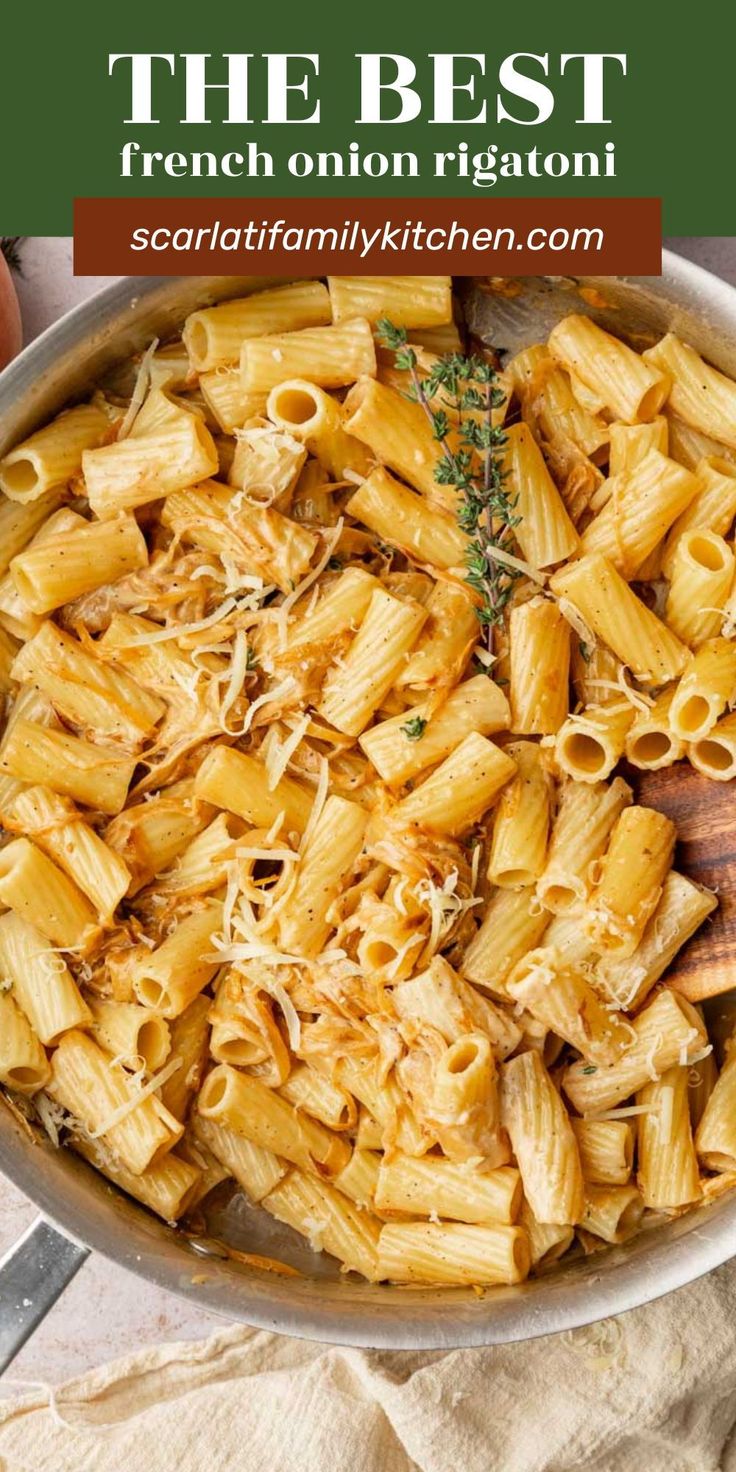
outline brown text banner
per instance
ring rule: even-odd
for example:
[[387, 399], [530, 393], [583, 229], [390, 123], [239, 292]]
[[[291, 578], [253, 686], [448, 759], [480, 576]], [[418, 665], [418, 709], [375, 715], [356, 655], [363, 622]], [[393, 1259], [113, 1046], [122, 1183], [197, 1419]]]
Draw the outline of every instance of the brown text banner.
[[320, 274], [339, 272], [390, 274], [395, 272], [510, 275], [535, 274], [657, 275], [661, 270], [660, 200], [651, 198], [589, 199], [340, 199], [142, 199], [82, 198], [75, 200], [74, 270], [81, 275]]

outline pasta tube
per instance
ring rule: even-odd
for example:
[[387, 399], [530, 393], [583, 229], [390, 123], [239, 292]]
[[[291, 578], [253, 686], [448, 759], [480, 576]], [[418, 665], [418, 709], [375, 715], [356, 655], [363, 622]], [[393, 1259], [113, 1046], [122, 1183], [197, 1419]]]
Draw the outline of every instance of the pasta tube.
[[[608, 459], [609, 429], [599, 415], [590, 412], [575, 395], [568, 375], [556, 365], [543, 348], [540, 360], [520, 386], [524, 410], [538, 427], [541, 439], [549, 443], [561, 438], [568, 440], [595, 463]], [[524, 354], [518, 354], [518, 359], [523, 359]]]
[[449, 1043], [455, 1042], [465, 1034], [475, 1029], [488, 1037], [496, 1054], [506, 1056], [516, 1048], [520, 1039], [520, 1031], [514, 1021], [459, 977], [443, 956], [435, 955], [426, 970], [394, 986], [392, 994], [393, 1005], [400, 1018], [433, 1028]]
[[145, 1007], [132, 1003], [91, 999], [91, 1034], [103, 1049], [135, 1072], [143, 1064], [147, 1073], [154, 1073], [165, 1062], [170, 1050], [170, 1033], [166, 1020]]
[[357, 1119], [357, 1107], [354, 1099], [348, 1092], [338, 1087], [307, 1064], [298, 1064], [290, 1069], [288, 1079], [280, 1086], [280, 1093], [296, 1107], [301, 1109], [332, 1129], [339, 1130], [354, 1129]]
[[181, 1137], [184, 1128], [169, 1112], [155, 1094], [143, 1092], [130, 1075], [83, 1032], [73, 1030], [64, 1034], [51, 1059], [51, 1077], [46, 1089], [54, 1100], [77, 1119], [94, 1139], [102, 1139], [132, 1174], [139, 1175], [162, 1158]]
[[292, 777], [282, 776], [273, 791], [269, 791], [266, 770], [263, 764], [247, 754], [224, 746], [212, 747], [195, 777], [194, 794], [201, 801], [232, 812], [258, 828], [269, 829], [281, 814], [285, 815], [287, 830], [302, 832], [308, 820], [312, 801], [310, 792]]
[[4, 578], [12, 561], [59, 509], [63, 493], [59, 490], [50, 492], [34, 500], [21, 503], [3, 498], [0, 502], [0, 578]]
[[199, 386], [205, 404], [212, 418], [226, 435], [233, 434], [249, 420], [263, 416], [266, 410], [267, 394], [247, 394], [242, 387], [239, 366], [227, 366], [223, 365], [211, 371], [202, 373], [199, 378]]
[[318, 542], [315, 534], [270, 506], [238, 501], [233, 490], [214, 481], [206, 481], [194, 487], [178, 490], [168, 496], [161, 514], [161, 522], [183, 540], [207, 551], [229, 556], [238, 568], [252, 575], [256, 573], [288, 593], [306, 574]]
[[383, 1159], [378, 1171], [374, 1202], [376, 1209], [383, 1214], [404, 1213], [414, 1216], [439, 1216], [465, 1222], [487, 1222], [512, 1223], [518, 1217], [522, 1195], [519, 1171], [507, 1166], [484, 1172], [471, 1164], [458, 1164], [435, 1157], [410, 1157], [397, 1152], [388, 1159]]
[[581, 1226], [587, 1231], [609, 1243], [624, 1242], [639, 1230], [645, 1203], [637, 1187], [633, 1185], [592, 1185], [586, 1185], [584, 1208]]
[[681, 642], [635, 594], [606, 557], [599, 554], [589, 554], [554, 575], [549, 585], [555, 596], [569, 600], [592, 630], [626, 663], [636, 677], [654, 684], [662, 684], [681, 675], [687, 660], [687, 650]]
[[727, 1050], [726, 1059], [707, 1103], [696, 1132], [695, 1141], [698, 1158], [706, 1169], [716, 1171], [733, 1170], [736, 1166], [736, 1051], [731, 1043]]
[[78, 640], [46, 619], [32, 639], [22, 647], [14, 663], [14, 678], [31, 682], [46, 693], [63, 718], [82, 730], [117, 741], [134, 749], [151, 733], [165, 711], [164, 701], [141, 686], [120, 665], [104, 663], [86, 650]]
[[736, 645], [729, 640], [719, 637], [704, 641], [689, 662], [672, 697], [669, 715], [671, 729], [681, 741], [695, 741], [707, 736], [736, 695]]
[[583, 1174], [586, 1183], [602, 1185], [625, 1185], [630, 1179], [633, 1167], [634, 1147], [634, 1136], [631, 1124], [625, 1120], [601, 1120], [572, 1118], [571, 1122], [578, 1146]]
[[573, 313], [557, 324], [549, 335], [548, 349], [556, 360], [596, 395], [614, 418], [630, 423], [651, 420], [657, 415], [667, 397], [671, 382], [668, 368], [658, 361], [649, 361], [650, 355], [641, 356], [586, 317]]
[[658, 1080], [647, 1083], [637, 1094], [637, 1101], [645, 1110], [638, 1122], [638, 1183], [645, 1206], [655, 1210], [672, 1210], [686, 1205], [698, 1199], [701, 1193], [698, 1164], [692, 1134], [688, 1102], [689, 1068], [677, 1065], [665, 1071]]
[[502, 1065], [502, 1117], [511, 1139], [521, 1175], [525, 1196], [538, 1221], [572, 1226], [581, 1219], [583, 1212], [583, 1179], [577, 1144], [566, 1108], [551, 1080], [538, 1053], [532, 1050], [520, 1054]]
[[692, 528], [701, 528], [722, 537], [727, 535], [736, 516], [736, 465], [717, 455], [704, 457], [697, 461], [693, 469], [697, 488], [696, 494], [672, 526], [665, 543], [662, 561], [662, 568], [665, 576], [670, 576], [672, 561], [680, 537]]
[[187, 1117], [193, 1096], [200, 1087], [207, 1061], [207, 1054], [210, 1032], [208, 1022], [211, 1000], [208, 996], [198, 995], [188, 1007], [168, 1024], [170, 1047], [167, 1062], [169, 1068], [176, 1060], [179, 1064], [162, 1083], [160, 1094], [162, 1102], [177, 1119], [183, 1122]]
[[47, 787], [37, 786], [27, 789], [19, 794], [13, 807], [12, 818], [5, 820], [13, 827], [31, 837], [77, 885], [96, 908], [101, 924], [110, 923], [117, 906], [128, 891], [131, 881], [130, 872], [121, 857], [106, 844], [91, 825], [83, 821], [81, 815], [68, 800], [58, 796]]
[[580, 541], [585, 554], [597, 553], [606, 556], [626, 579], [632, 579], [642, 569], [647, 559], [697, 494], [698, 482], [692, 473], [657, 450], [651, 450], [633, 469], [608, 482], [609, 497], [604, 507], [588, 526]]
[[194, 1139], [201, 1142], [219, 1159], [253, 1202], [258, 1204], [282, 1180], [288, 1169], [287, 1165], [270, 1151], [262, 1148], [234, 1131], [197, 1113], [193, 1122]]
[[237, 1071], [228, 1065], [219, 1065], [208, 1074], [199, 1094], [197, 1107], [202, 1116], [243, 1135], [254, 1143], [292, 1162], [308, 1172], [315, 1172], [323, 1179], [333, 1176], [346, 1165], [350, 1155], [350, 1147], [339, 1135], [328, 1130], [317, 1121], [298, 1111], [285, 1099], [254, 1077]]
[[111, 521], [87, 524], [83, 528], [59, 534], [17, 555], [10, 564], [10, 572], [17, 590], [27, 607], [37, 614], [44, 614], [103, 585], [112, 583], [148, 564], [148, 553], [145, 540], [134, 517], [123, 515]]
[[0, 900], [21, 918], [41, 932], [54, 945], [66, 949], [85, 949], [92, 941], [98, 930], [95, 913], [78, 889], [44, 853], [23, 836], [12, 841], [0, 850]]
[[549, 915], [530, 888], [525, 887], [517, 890], [501, 888], [491, 898], [480, 927], [466, 949], [462, 965], [463, 975], [475, 984], [501, 999], [507, 999], [506, 982], [513, 969], [528, 951], [538, 945], [549, 922]]
[[673, 333], [669, 333], [644, 353], [643, 358], [650, 369], [668, 376], [671, 382], [668, 400], [668, 409], [695, 429], [712, 436], [732, 448], [736, 448], [736, 383], [706, 363], [696, 351]]
[[336, 1177], [335, 1183], [339, 1190], [358, 1205], [371, 1210], [375, 1210], [375, 1193], [382, 1157], [378, 1152], [359, 1147], [356, 1140], [356, 1146], [347, 1165]]
[[627, 808], [620, 814], [611, 833], [609, 845], [600, 863], [600, 876], [589, 903], [584, 928], [596, 949], [630, 957], [636, 949], [646, 926], [659, 901], [665, 876], [671, 866], [676, 834], [675, 825], [663, 814], [653, 809], [635, 805]]
[[561, 789], [557, 815], [553, 826], [546, 866], [536, 886], [539, 901], [547, 910], [557, 913], [567, 910], [578, 901], [586, 901], [591, 888], [590, 867], [603, 853], [614, 825], [622, 812], [632, 800], [631, 788], [618, 776], [610, 785], [567, 782]]
[[666, 622], [685, 644], [695, 647], [718, 634], [723, 618], [722, 612], [732, 586], [735, 562], [733, 552], [723, 538], [699, 528], [691, 528], [683, 533], [678, 542], [672, 559], [670, 583], [665, 612]]
[[281, 950], [300, 956], [316, 956], [321, 951], [330, 932], [330, 908], [348, 881], [362, 848], [367, 821], [366, 811], [357, 804], [332, 794], [327, 800], [299, 858], [294, 887], [279, 915], [279, 933]]
[[675, 690], [672, 685], [663, 690], [646, 711], [637, 715], [627, 734], [625, 745], [626, 757], [631, 764], [643, 770], [657, 770], [671, 765], [684, 755], [684, 744], [671, 719]]
[[519, 1224], [526, 1233], [529, 1244], [532, 1271], [541, 1274], [553, 1267], [572, 1244], [575, 1234], [573, 1226], [539, 1222], [525, 1199], [519, 1218]]
[[330, 324], [331, 307], [327, 289], [321, 282], [308, 280], [289, 283], [193, 312], [186, 319], [182, 335], [193, 369], [199, 374], [239, 360], [242, 344], [248, 338], [261, 336], [265, 333], [281, 333]]
[[337, 401], [317, 385], [302, 379], [288, 379], [277, 385], [269, 394], [266, 412], [273, 423], [302, 442], [337, 482], [356, 475], [366, 477], [372, 465], [371, 455], [363, 444], [345, 431], [342, 411]]
[[426, 616], [424, 608], [413, 602], [402, 602], [381, 589], [373, 593], [370, 604], [356, 636], [340, 666], [329, 675], [324, 685], [319, 709], [324, 718], [344, 734], [358, 736], [368, 723], [396, 678], [419, 633]]
[[245, 391], [251, 393], [268, 393], [286, 379], [301, 378], [327, 389], [345, 387], [365, 375], [374, 375], [376, 371], [375, 349], [370, 326], [366, 319], [355, 318], [341, 325], [307, 328], [297, 332], [276, 333], [244, 340], [241, 350], [241, 382]]
[[387, 385], [379, 382], [373, 377], [361, 378], [348, 394], [344, 404], [344, 421], [346, 432], [363, 443], [377, 461], [399, 476], [417, 491], [455, 512], [458, 492], [452, 487], [443, 487], [436, 479], [435, 474], [441, 451], [421, 407]]
[[577, 782], [595, 783], [609, 777], [623, 754], [627, 735], [634, 719], [634, 710], [628, 702], [623, 703], [587, 707], [578, 714], [568, 717], [557, 733], [555, 752], [558, 767], [568, 776]]
[[712, 780], [723, 782], [729, 781], [736, 773], [736, 714], [725, 716], [712, 727], [706, 736], [694, 740], [688, 747], [688, 756], [693, 767]]
[[553, 734], [558, 731], [568, 713], [569, 693], [570, 628], [555, 603], [543, 597], [535, 597], [512, 609], [509, 624], [511, 729], [520, 734]]
[[31, 1095], [47, 1085], [50, 1075], [50, 1068], [46, 1053], [27, 1017], [9, 993], [0, 990], [0, 1083], [19, 1093]]
[[464, 832], [486, 812], [503, 787], [515, 773], [516, 767], [511, 757], [476, 732], [471, 732], [436, 770], [401, 801], [390, 816], [391, 825], [400, 828], [415, 824], [439, 834], [454, 835]]
[[81, 472], [84, 451], [100, 444], [109, 427], [106, 414], [88, 403], [61, 414], [49, 424], [15, 447], [0, 462], [0, 488], [11, 501], [23, 504], [34, 502], [56, 488], [64, 485]]
[[510, 720], [508, 703], [502, 690], [487, 675], [478, 675], [457, 686], [434, 715], [430, 702], [424, 702], [372, 727], [360, 737], [359, 744], [384, 781], [393, 786], [400, 786], [443, 759], [472, 731], [485, 737], [508, 727]]
[[367, 611], [373, 594], [380, 586], [379, 581], [360, 567], [349, 567], [332, 582], [311, 612], [304, 615], [298, 606], [287, 636], [287, 646], [289, 650], [300, 648], [305, 645], [328, 644], [344, 633], [356, 631]]
[[586, 1115], [613, 1108], [641, 1088], [651, 1079], [657, 1079], [676, 1063], [689, 1064], [702, 1049], [707, 1040], [704, 1024], [697, 1011], [682, 997], [663, 989], [632, 1021], [635, 1040], [616, 1063], [604, 1067], [591, 1065], [582, 1060], [567, 1066], [562, 1081], [564, 1090], [577, 1112]]
[[425, 1101], [425, 1112], [438, 1138], [444, 1153], [451, 1161], [461, 1162], [483, 1158], [488, 1168], [505, 1164], [509, 1157], [507, 1143], [501, 1132], [497, 1070], [488, 1037], [478, 1031], [457, 1037], [437, 1062], [431, 1098]]
[[668, 444], [669, 440], [668, 421], [664, 415], [658, 415], [651, 421], [639, 424], [613, 423], [609, 426], [610, 446], [608, 487], [613, 478], [629, 473], [646, 458], [650, 451], [655, 450], [664, 456], [668, 455]]
[[44, 1045], [53, 1047], [70, 1028], [87, 1026], [91, 1020], [90, 1007], [82, 996], [63, 958], [51, 950], [47, 938], [12, 909], [0, 917], [0, 972], [10, 980], [13, 997], [29, 1021], [34, 1032]]
[[72, 1148], [112, 1182], [168, 1222], [174, 1223], [188, 1212], [196, 1199], [202, 1172], [196, 1165], [171, 1151], [139, 1174], [135, 1174], [103, 1144], [79, 1134], [72, 1137]]
[[478, 1286], [521, 1282], [528, 1274], [530, 1262], [528, 1238], [520, 1227], [501, 1225], [472, 1225], [445, 1223], [437, 1224], [416, 1222], [385, 1225], [380, 1232], [377, 1276], [398, 1282], [455, 1285], [468, 1284]]
[[84, 452], [82, 466], [90, 508], [99, 519], [115, 517], [121, 512], [139, 507], [204, 480], [217, 473], [219, 458], [213, 438], [200, 417], [175, 404], [160, 390], [153, 390], [127, 438]]
[[515, 969], [507, 984], [508, 993], [549, 1030], [566, 1041], [592, 1063], [615, 1063], [631, 1040], [631, 1027], [615, 1012], [606, 1007], [580, 972], [564, 961], [555, 948], [549, 946], [531, 951]]
[[443, 569], [463, 566], [469, 539], [460, 529], [455, 518], [442, 507], [429, 504], [394, 478], [381, 466], [367, 477], [346, 508], [350, 515], [367, 526], [383, 540], [398, 547], [409, 558]]
[[339, 322], [355, 317], [364, 317], [374, 326], [383, 318], [399, 323], [406, 328], [427, 328], [452, 322], [451, 276], [329, 276], [328, 284], [334, 322]]
[[326, 1250], [342, 1262], [344, 1269], [356, 1271], [371, 1280], [378, 1276], [377, 1259], [380, 1225], [378, 1219], [358, 1207], [332, 1185], [314, 1179], [300, 1170], [291, 1170], [269, 1194], [263, 1204], [278, 1220], [284, 1222], [304, 1236], [317, 1248]]
[[143, 1005], [154, 1009], [162, 1016], [170, 1019], [182, 1013], [214, 975], [218, 965], [214, 950], [213, 937], [222, 923], [222, 901], [208, 898], [199, 909], [186, 916], [157, 948], [143, 957], [132, 969], [133, 985], [136, 997]]
[[31, 785], [49, 782], [53, 791], [64, 794], [90, 807], [111, 815], [117, 814], [124, 805], [137, 759], [119, 755], [110, 749], [95, 745], [65, 732], [47, 729], [32, 721], [18, 720], [5, 742], [0, 757], [0, 769]]
[[628, 957], [609, 952], [601, 957], [596, 968], [596, 980], [617, 1004], [628, 1011], [636, 1012], [677, 954], [717, 905], [716, 895], [671, 869], [663, 881], [661, 898], [634, 952]]
[[504, 749], [516, 763], [517, 771], [513, 780], [503, 791], [497, 807], [487, 871], [490, 882], [502, 888], [516, 888], [534, 884], [544, 869], [549, 831], [552, 795], [551, 780], [541, 760], [539, 746], [530, 742], [512, 742]]
[[514, 515], [520, 518], [513, 532], [525, 559], [535, 568], [545, 568], [563, 561], [574, 555], [578, 545], [578, 536], [548, 470], [538, 445], [527, 425], [521, 422], [506, 430], [503, 454], [503, 468], [506, 476], [505, 489], [514, 504]]
[[461, 677], [478, 632], [477, 616], [469, 592], [460, 584], [443, 580], [436, 583], [425, 607], [426, 619], [416, 643], [395, 684], [396, 691], [451, 688]]
[[106, 827], [104, 835], [106, 844], [121, 856], [132, 877], [128, 892], [135, 894], [159, 872], [166, 869], [194, 836], [205, 827], [213, 809], [194, 797], [192, 780], [173, 784], [149, 800], [126, 808]]

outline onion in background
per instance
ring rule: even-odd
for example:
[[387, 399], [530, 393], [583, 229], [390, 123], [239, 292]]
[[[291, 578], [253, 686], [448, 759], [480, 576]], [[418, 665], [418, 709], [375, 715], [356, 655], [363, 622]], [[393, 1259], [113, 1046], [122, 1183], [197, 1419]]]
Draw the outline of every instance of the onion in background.
[[20, 351], [22, 344], [22, 335], [20, 310], [7, 257], [12, 261], [17, 260], [16, 241], [11, 238], [4, 238], [1, 243], [0, 256], [0, 370]]

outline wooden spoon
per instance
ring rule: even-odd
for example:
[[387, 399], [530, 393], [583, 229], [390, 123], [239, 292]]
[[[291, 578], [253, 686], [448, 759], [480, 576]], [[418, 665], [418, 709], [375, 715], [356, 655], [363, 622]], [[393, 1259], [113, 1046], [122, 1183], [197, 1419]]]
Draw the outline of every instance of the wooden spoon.
[[718, 908], [676, 957], [666, 973], [666, 981], [692, 1002], [699, 1002], [736, 987], [736, 781], [715, 783], [694, 770], [688, 762], [682, 761], [664, 769], [644, 772], [628, 769], [625, 775], [635, 790], [637, 801], [662, 811], [676, 824], [678, 834], [675, 867], [689, 878], [715, 891], [719, 901]]

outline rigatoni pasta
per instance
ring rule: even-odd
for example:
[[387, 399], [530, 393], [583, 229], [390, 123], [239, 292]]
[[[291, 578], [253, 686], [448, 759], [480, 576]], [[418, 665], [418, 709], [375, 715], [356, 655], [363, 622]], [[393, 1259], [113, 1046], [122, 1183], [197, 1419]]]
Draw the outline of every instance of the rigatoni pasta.
[[718, 782], [736, 775], [732, 424], [736, 387], [672, 337], [642, 355], [581, 314], [570, 316], [500, 369], [491, 347], [463, 356], [449, 277], [384, 277], [286, 283], [192, 312], [176, 340], [153, 348], [0, 461], [0, 818], [0, 1081], [15, 1105], [146, 1208], [196, 1231], [214, 1188], [243, 1190], [249, 1202], [370, 1281], [489, 1287], [551, 1270], [577, 1241], [586, 1254], [725, 1188], [735, 1170], [733, 1048], [717, 1075], [693, 970], [667, 975], [679, 950], [716, 909], [717, 895], [671, 867], [675, 824], [639, 795], [639, 774], [683, 759]]
[[104, 412], [89, 403], [67, 411], [9, 452], [0, 463], [0, 490], [12, 501], [24, 505], [35, 502], [55, 488], [66, 485], [81, 470], [84, 452], [101, 443], [108, 429], [108, 419]]

